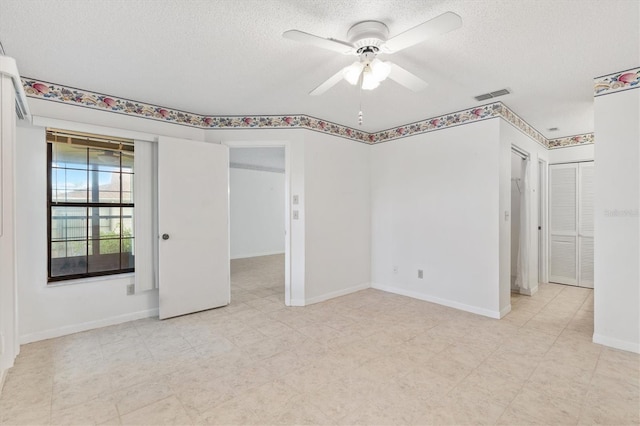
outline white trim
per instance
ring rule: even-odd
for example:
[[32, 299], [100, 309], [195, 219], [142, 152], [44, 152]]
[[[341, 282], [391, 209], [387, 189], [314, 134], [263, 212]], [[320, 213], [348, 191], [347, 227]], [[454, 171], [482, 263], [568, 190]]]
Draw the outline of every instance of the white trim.
[[300, 299], [291, 299], [290, 302], [290, 306], [295, 307], [304, 307], [305, 305], [305, 301]]
[[131, 139], [149, 142], [157, 142], [158, 138], [156, 135], [147, 133], [127, 130], [84, 123], [33, 115], [33, 125], [40, 127], [50, 127], [73, 131], [105, 135], [115, 137]]
[[239, 163], [230, 162], [230, 168], [243, 169], [256, 171], [260, 171], [276, 173], [285, 174], [285, 168], [272, 167]]
[[511, 304], [509, 304], [500, 310], [500, 319], [504, 318], [507, 314], [511, 312], [512, 309]]
[[103, 319], [65, 326], [53, 329], [45, 330], [20, 336], [20, 344], [25, 344], [58, 337], [103, 327], [113, 325], [150, 317], [158, 316], [158, 308], [145, 310]]
[[360, 291], [371, 287], [371, 283], [363, 283], [354, 286], [339, 290], [314, 297], [305, 299], [305, 306], [325, 301], [331, 299]]
[[436, 297], [417, 292], [390, 286], [377, 283], [373, 283], [371, 287], [375, 289], [413, 298], [446, 306], [484, 316], [497, 319], [501, 319], [501, 312], [499, 311], [490, 310], [449, 300]]
[[547, 160], [538, 158], [538, 225], [542, 229], [537, 231], [538, 239], [538, 283], [548, 283], [548, 262], [549, 258], [548, 253], [549, 248], [548, 245], [548, 226], [549, 222], [548, 217], [548, 173], [549, 165]]
[[257, 257], [273, 255], [281, 254], [285, 254], [285, 252], [283, 251], [275, 251], [271, 252], [265, 252], [249, 254], [245, 254], [233, 257], [231, 257], [231, 260], [241, 259]]
[[599, 344], [614, 348], [632, 352], [640, 354], [640, 343], [634, 342], [625, 341], [610, 337], [594, 333], [593, 336], [593, 342]]
[[118, 280], [128, 280], [128, 284], [135, 284], [135, 272], [128, 272], [126, 273], [116, 274], [99, 276], [82, 278], [58, 281], [55, 281], [48, 283], [45, 281], [41, 288], [52, 289], [54, 288], [72, 285], [83, 284], [99, 283], [107, 281]]

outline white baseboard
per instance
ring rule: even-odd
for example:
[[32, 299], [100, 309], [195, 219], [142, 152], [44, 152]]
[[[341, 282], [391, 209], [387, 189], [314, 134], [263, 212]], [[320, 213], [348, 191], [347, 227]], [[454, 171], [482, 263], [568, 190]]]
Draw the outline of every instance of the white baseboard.
[[599, 344], [614, 348], [636, 353], [640, 353], [640, 343], [634, 342], [625, 341], [610, 337], [594, 333], [593, 338], [593, 342]]
[[511, 312], [512, 306], [511, 308], [511, 304], [508, 305], [500, 310], [500, 319], [507, 315], [507, 314]]
[[417, 299], [442, 305], [496, 319], [500, 319], [502, 314], [500, 311], [494, 311], [470, 305], [421, 293], [391, 286], [376, 283], [372, 283], [372, 288]]
[[339, 290], [314, 297], [305, 299], [304, 306], [317, 303], [356, 292], [362, 290], [366, 289], [371, 287], [370, 283], [363, 283], [358, 285]]
[[158, 315], [158, 308], [141, 311], [103, 319], [65, 326], [53, 329], [45, 330], [32, 333], [20, 336], [20, 344], [25, 344], [34, 342], [63, 336], [89, 330], [122, 323], [145, 318], [156, 316]]
[[291, 299], [290, 302], [290, 306], [295, 307], [301, 307], [305, 306], [305, 301], [302, 299]]
[[281, 254], [285, 254], [285, 252], [283, 251], [274, 251], [272, 252], [264, 252], [248, 254], [237, 255], [231, 257], [231, 260], [242, 259], [248, 258], [265, 256]]

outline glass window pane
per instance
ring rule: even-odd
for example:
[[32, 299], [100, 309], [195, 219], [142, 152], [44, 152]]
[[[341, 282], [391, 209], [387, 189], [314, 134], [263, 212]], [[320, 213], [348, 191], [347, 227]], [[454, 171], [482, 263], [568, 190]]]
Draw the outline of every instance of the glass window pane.
[[119, 238], [120, 234], [121, 220], [120, 222], [121, 208], [119, 207], [103, 207], [99, 208], [89, 208], [89, 238], [96, 239]]
[[[124, 208], [118, 205], [123, 203], [132, 204], [134, 187], [134, 157], [132, 151], [113, 151], [105, 148], [81, 146], [66, 143], [66, 138], [64, 142], [51, 144], [51, 175], [49, 176], [51, 188], [50, 225], [51, 234], [50, 249], [51, 254], [50, 265], [52, 278], [91, 273], [117, 272], [122, 269], [132, 269], [134, 262], [133, 246], [134, 242], [133, 208], [129, 207]], [[85, 203], [100, 203], [103, 207], [88, 207]], [[59, 205], [63, 203], [72, 203], [78, 207]]]
[[82, 170], [68, 169], [52, 168], [51, 172], [52, 176], [52, 202], [73, 202], [86, 203], [87, 199], [87, 172]]
[[51, 241], [86, 239], [87, 223], [87, 209], [84, 207], [52, 207], [51, 212]]
[[115, 241], [117, 249], [116, 253], [107, 253], [95, 254], [88, 257], [88, 273], [97, 272], [102, 272], [118, 270], [120, 269], [120, 263], [119, 240], [100, 240], [98, 241], [93, 241], [93, 244], [100, 244], [101, 246], [108, 241]]
[[120, 172], [120, 152], [105, 149], [89, 148], [89, 166], [90, 170], [94, 170], [114, 172]]
[[129, 207], [122, 207], [122, 220], [121, 224], [122, 230], [122, 237], [134, 237], [134, 209]]
[[55, 277], [67, 275], [82, 274], [87, 273], [86, 241], [71, 241], [69, 242], [57, 242], [51, 243], [51, 276]]
[[122, 269], [134, 268], [134, 238], [123, 238], [122, 243], [121, 264]]
[[133, 173], [134, 163], [134, 153], [132, 152], [122, 152], [121, 155], [122, 167], [122, 171], [126, 173]]
[[123, 173], [122, 176], [122, 203], [133, 203], [133, 192], [134, 176], [133, 174]]
[[67, 168], [86, 170], [87, 168], [87, 147], [80, 147], [65, 143], [52, 143], [52, 167]]
[[120, 174], [115, 172], [109, 172], [89, 171], [89, 186], [90, 202], [111, 203], [120, 203]]

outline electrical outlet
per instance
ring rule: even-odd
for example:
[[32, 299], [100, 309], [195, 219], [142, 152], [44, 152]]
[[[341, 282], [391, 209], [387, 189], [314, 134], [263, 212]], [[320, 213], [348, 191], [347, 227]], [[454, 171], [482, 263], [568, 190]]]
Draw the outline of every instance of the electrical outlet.
[[399, 269], [397, 265], [394, 265], [393, 268], [393, 273], [396, 274], [398, 273]]
[[423, 279], [423, 271], [422, 269], [418, 269], [418, 277], [419, 279]]
[[128, 284], [126, 288], [127, 295], [134, 295], [135, 293], [135, 284]]

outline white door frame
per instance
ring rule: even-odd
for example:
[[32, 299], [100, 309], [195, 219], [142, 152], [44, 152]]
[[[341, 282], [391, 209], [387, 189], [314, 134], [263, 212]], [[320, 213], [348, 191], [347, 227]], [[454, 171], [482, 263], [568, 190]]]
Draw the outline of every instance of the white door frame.
[[[285, 246], [285, 306], [291, 306], [291, 296], [292, 292], [291, 285], [291, 237], [290, 190], [291, 186], [290, 145], [289, 141], [222, 141], [222, 144], [226, 145], [230, 148], [284, 148], [285, 154]], [[231, 212], [228, 213], [231, 221]]]
[[548, 202], [547, 196], [548, 184], [548, 166], [547, 161], [539, 158], [538, 163], [538, 225], [541, 229], [538, 230], [538, 266], [539, 282], [544, 283], [548, 283]]

